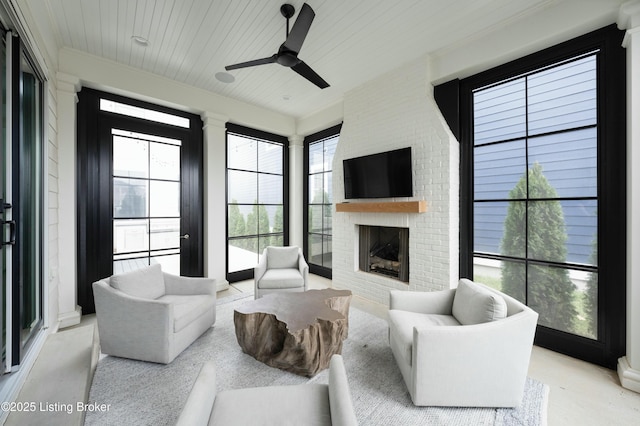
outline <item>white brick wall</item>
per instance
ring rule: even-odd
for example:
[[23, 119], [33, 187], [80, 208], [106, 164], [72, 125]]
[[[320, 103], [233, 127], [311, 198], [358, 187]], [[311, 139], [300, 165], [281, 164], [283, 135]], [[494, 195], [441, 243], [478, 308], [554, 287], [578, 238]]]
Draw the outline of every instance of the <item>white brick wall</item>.
[[[388, 289], [405, 289], [425, 291], [454, 287], [458, 277], [458, 228], [459, 146], [446, 125], [433, 99], [428, 73], [427, 59], [423, 59], [404, 66], [347, 94], [344, 101], [344, 120], [333, 166], [333, 183], [334, 203], [344, 202], [342, 163], [344, 159], [412, 146], [414, 197], [386, 201], [413, 200], [427, 200], [428, 212], [419, 214], [377, 213], [333, 213], [333, 287], [349, 289], [355, 294], [378, 303], [388, 304]], [[357, 226], [362, 225], [409, 227], [410, 276], [409, 284], [378, 275], [358, 271], [357, 248]]]

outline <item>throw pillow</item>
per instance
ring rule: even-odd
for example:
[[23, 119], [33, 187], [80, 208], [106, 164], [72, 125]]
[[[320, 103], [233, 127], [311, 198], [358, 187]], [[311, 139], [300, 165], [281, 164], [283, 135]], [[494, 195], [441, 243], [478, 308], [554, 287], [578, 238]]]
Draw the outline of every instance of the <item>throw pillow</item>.
[[298, 264], [299, 248], [295, 246], [283, 247], [271, 247], [267, 247], [267, 268], [271, 269], [292, 268], [298, 268]]
[[507, 313], [507, 308], [505, 300], [499, 295], [492, 292], [467, 279], [461, 279], [455, 293], [452, 309], [453, 316], [463, 325], [470, 325], [483, 323], [497, 320], [505, 318]]
[[123, 274], [113, 275], [110, 280], [111, 286], [131, 296], [149, 299], [155, 299], [164, 295], [165, 293], [164, 275], [159, 264], [156, 264]]

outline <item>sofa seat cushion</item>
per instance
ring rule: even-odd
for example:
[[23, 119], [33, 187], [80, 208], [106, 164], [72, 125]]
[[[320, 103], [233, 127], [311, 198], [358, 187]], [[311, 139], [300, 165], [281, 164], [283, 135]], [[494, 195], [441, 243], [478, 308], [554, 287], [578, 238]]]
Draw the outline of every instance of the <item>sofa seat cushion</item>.
[[507, 313], [507, 307], [504, 298], [498, 294], [486, 289], [467, 279], [461, 279], [458, 284], [453, 301], [452, 312], [453, 316], [463, 325], [471, 325], [484, 323], [506, 318]]
[[229, 390], [220, 392], [216, 395], [210, 419], [209, 425], [256, 425], [260, 424], [281, 425], [331, 425], [331, 417], [328, 390], [328, 386], [324, 384], [306, 384], [293, 386], [275, 386]]
[[405, 362], [410, 366], [412, 362], [413, 332], [414, 327], [441, 326], [458, 326], [462, 325], [451, 315], [431, 314], [425, 314], [399, 310], [389, 310], [389, 323], [391, 335], [395, 337], [399, 351]]
[[268, 269], [258, 283], [258, 288], [263, 289], [277, 289], [296, 288], [304, 286], [304, 280], [298, 269]]
[[126, 273], [111, 276], [109, 282], [112, 287], [121, 291], [131, 296], [147, 299], [156, 299], [165, 294], [164, 276], [162, 272], [160, 264], [156, 264]]
[[174, 313], [174, 333], [179, 332], [194, 321], [196, 319], [200, 317], [208, 310], [215, 306], [215, 297], [208, 295], [166, 295], [156, 299], [172, 304]]

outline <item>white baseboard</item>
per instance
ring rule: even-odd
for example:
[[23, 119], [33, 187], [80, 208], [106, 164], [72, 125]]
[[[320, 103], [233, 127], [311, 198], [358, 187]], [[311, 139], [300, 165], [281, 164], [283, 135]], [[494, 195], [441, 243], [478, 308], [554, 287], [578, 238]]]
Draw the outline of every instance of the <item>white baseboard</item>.
[[59, 314], [58, 319], [59, 324], [58, 328], [61, 329], [75, 325], [80, 324], [82, 308], [80, 306], [76, 306], [76, 309], [73, 311]]
[[640, 393], [640, 370], [636, 370], [631, 367], [626, 357], [627, 356], [619, 358], [617, 370], [621, 384], [624, 388]]

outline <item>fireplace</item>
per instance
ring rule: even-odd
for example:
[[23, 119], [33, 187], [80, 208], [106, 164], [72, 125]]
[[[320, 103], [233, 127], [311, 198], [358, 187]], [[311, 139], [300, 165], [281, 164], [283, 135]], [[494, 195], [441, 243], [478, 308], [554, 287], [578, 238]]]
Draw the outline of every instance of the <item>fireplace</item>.
[[362, 271], [386, 276], [404, 282], [409, 282], [409, 228], [359, 225], [359, 269]]

